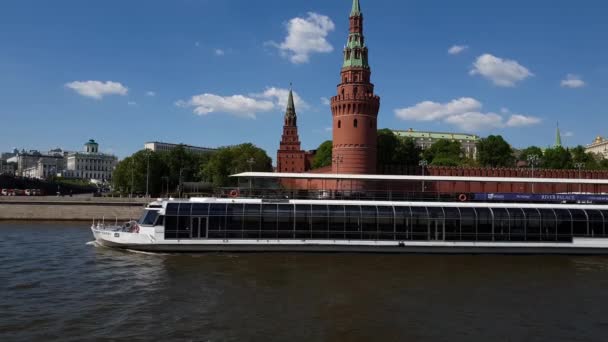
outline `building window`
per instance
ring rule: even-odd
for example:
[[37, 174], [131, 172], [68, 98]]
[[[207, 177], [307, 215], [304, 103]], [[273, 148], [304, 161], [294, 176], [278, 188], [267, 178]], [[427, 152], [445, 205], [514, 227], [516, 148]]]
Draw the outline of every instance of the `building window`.
[[354, 119], [354, 127], [357, 128], [358, 126], [358, 120], [356, 119]]
[[338, 123], [338, 128], [341, 128], [341, 120], [339, 120]]

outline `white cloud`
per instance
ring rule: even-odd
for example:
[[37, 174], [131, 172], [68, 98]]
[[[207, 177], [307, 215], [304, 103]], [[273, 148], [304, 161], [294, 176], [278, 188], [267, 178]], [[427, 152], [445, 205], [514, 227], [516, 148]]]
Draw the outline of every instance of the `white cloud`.
[[[273, 87], [268, 87], [263, 93], [257, 94], [251, 94], [252, 97], [263, 99], [271, 100], [275, 103], [277, 107], [284, 110], [287, 106], [289, 91], [288, 89], [279, 88]], [[294, 99], [294, 103], [296, 107], [296, 111], [309, 109], [310, 106], [300, 97], [298, 93], [294, 91], [293, 93]]]
[[448, 53], [451, 55], [457, 55], [463, 52], [468, 49], [468, 46], [464, 45], [454, 45], [448, 49]]
[[198, 41], [196, 41], [194, 45], [196, 46], [194, 47], [200, 47], [201, 45], [202, 44]]
[[309, 12], [306, 18], [297, 17], [290, 20], [287, 24], [287, 36], [282, 43], [269, 42], [269, 44], [278, 48], [283, 56], [290, 59], [292, 63], [297, 64], [308, 63], [313, 53], [330, 53], [335, 49], [326, 39], [329, 33], [335, 30], [335, 23], [327, 16], [319, 14], [313, 12]]
[[134, 101], [130, 101], [126, 103], [130, 106], [137, 106], [137, 103]]
[[501, 113], [506, 114], [510, 113], [510, 110], [508, 108], [504, 107], [501, 108]]
[[[224, 96], [207, 93], [191, 97], [189, 100], [181, 100], [176, 102], [176, 106], [184, 108], [193, 108], [193, 112], [198, 115], [206, 115], [212, 113], [223, 113], [246, 118], [256, 118], [256, 114], [275, 111], [284, 111], [287, 105], [287, 102], [289, 90], [275, 87], [269, 87], [262, 93], [257, 93], [246, 95], [240, 95]], [[296, 110], [309, 108], [309, 106], [298, 94], [294, 92], [294, 101], [296, 106]]]
[[326, 106], [329, 106], [331, 104], [331, 100], [330, 99], [325, 97], [321, 97], [320, 99], [322, 104]]
[[561, 81], [561, 86], [567, 88], [581, 88], [585, 86], [586, 84], [579, 75], [572, 74], [568, 74], [565, 79]]
[[495, 85], [503, 87], [514, 87], [519, 82], [535, 75], [525, 67], [519, 64], [517, 61], [499, 58], [490, 54], [485, 54], [480, 56], [479, 56], [473, 65], [473, 69], [470, 71], [470, 75], [480, 75], [485, 78], [492, 81]]
[[475, 112], [480, 110], [482, 106], [480, 102], [472, 98], [460, 98], [444, 104], [428, 101], [422, 102], [413, 107], [405, 108], [396, 110], [396, 116], [404, 120], [425, 121], [431, 121], [443, 119], [452, 116], [470, 112]]
[[69, 83], [65, 84], [66, 87], [71, 89], [75, 91], [79, 94], [83, 96], [92, 98], [100, 100], [105, 96], [114, 95], [119, 95], [124, 96], [128, 94], [128, 89], [120, 83], [116, 82], [109, 81], [105, 82], [95, 81], [76, 81]]
[[541, 119], [534, 117], [527, 116], [516, 114], [514, 114], [507, 120], [506, 125], [508, 127], [521, 127], [535, 125], [541, 122]]
[[217, 48], [219, 49], [215, 49], [214, 52], [216, 56], [223, 56], [225, 55], [225, 51], [221, 49]]
[[146, 96], [150, 97], [154, 97], [156, 96], [156, 92], [152, 91], [148, 91], [147, 93], [146, 91]]
[[573, 137], [576, 135], [573, 132], [569, 131], [567, 133], [566, 131], [563, 135], [563, 137]]
[[541, 121], [539, 118], [517, 114], [513, 114], [506, 118], [502, 115], [495, 113], [482, 111], [483, 104], [474, 98], [463, 97], [446, 103], [440, 103], [429, 101], [419, 103], [412, 107], [398, 109], [394, 110], [397, 117], [404, 120], [417, 121], [438, 121], [450, 124], [467, 131], [481, 131], [499, 128], [528, 126], [537, 124]]

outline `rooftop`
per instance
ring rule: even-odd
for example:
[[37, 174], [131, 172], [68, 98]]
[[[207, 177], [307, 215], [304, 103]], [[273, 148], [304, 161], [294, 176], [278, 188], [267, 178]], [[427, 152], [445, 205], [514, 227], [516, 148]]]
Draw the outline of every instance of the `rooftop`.
[[395, 134], [401, 137], [418, 138], [448, 139], [463, 140], [479, 140], [479, 136], [473, 134], [461, 133], [438, 132], [426, 131], [416, 131], [412, 129], [406, 130], [392, 130]]

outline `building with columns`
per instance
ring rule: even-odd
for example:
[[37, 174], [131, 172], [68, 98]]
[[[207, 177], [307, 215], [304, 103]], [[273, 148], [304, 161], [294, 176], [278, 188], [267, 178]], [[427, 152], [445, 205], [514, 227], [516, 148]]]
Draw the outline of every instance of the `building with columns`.
[[419, 148], [423, 150], [430, 148], [434, 143], [440, 140], [456, 141], [461, 144], [463, 156], [473, 159], [477, 159], [477, 144], [481, 138], [475, 134], [459, 133], [433, 132], [427, 131], [417, 131], [411, 128], [407, 130], [392, 130], [395, 135], [401, 138], [407, 138], [412, 139]]
[[357, 174], [376, 174], [377, 156], [377, 118], [380, 106], [380, 98], [374, 94], [374, 86], [371, 82], [371, 70], [368, 57], [368, 50], [363, 32], [364, 19], [359, 0], [353, 0], [352, 8], [349, 19], [350, 25], [348, 38], [344, 53], [343, 63], [341, 71], [341, 82], [338, 86], [338, 95], [331, 98], [331, 107], [333, 118], [333, 160], [332, 171], [336, 173]]
[[106, 181], [112, 179], [112, 173], [117, 163], [117, 159], [115, 156], [99, 152], [99, 144], [92, 139], [84, 145], [84, 152], [74, 152], [67, 155], [66, 169], [63, 171], [62, 176], [66, 178], [73, 178], [90, 180]]

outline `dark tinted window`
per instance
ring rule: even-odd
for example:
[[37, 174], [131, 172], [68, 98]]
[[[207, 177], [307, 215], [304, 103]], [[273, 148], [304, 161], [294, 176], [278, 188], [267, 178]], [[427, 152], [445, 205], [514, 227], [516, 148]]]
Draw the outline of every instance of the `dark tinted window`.
[[195, 216], [207, 216], [208, 214], [209, 208], [209, 204], [194, 203], [192, 207], [192, 215]]
[[166, 215], [169, 216], [174, 216], [178, 214], [179, 203], [168, 203], [166, 209]]
[[189, 216], [191, 215], [191, 211], [192, 205], [191, 203], [180, 203], [179, 208], [179, 215], [182, 216]]
[[580, 209], [571, 209], [570, 211], [572, 215], [573, 219], [574, 237], [585, 237], [589, 236], [588, 218], [586, 212]]
[[589, 217], [589, 229], [590, 229], [589, 233], [591, 237], [604, 237], [604, 218], [602, 213], [598, 210], [586, 210]]

